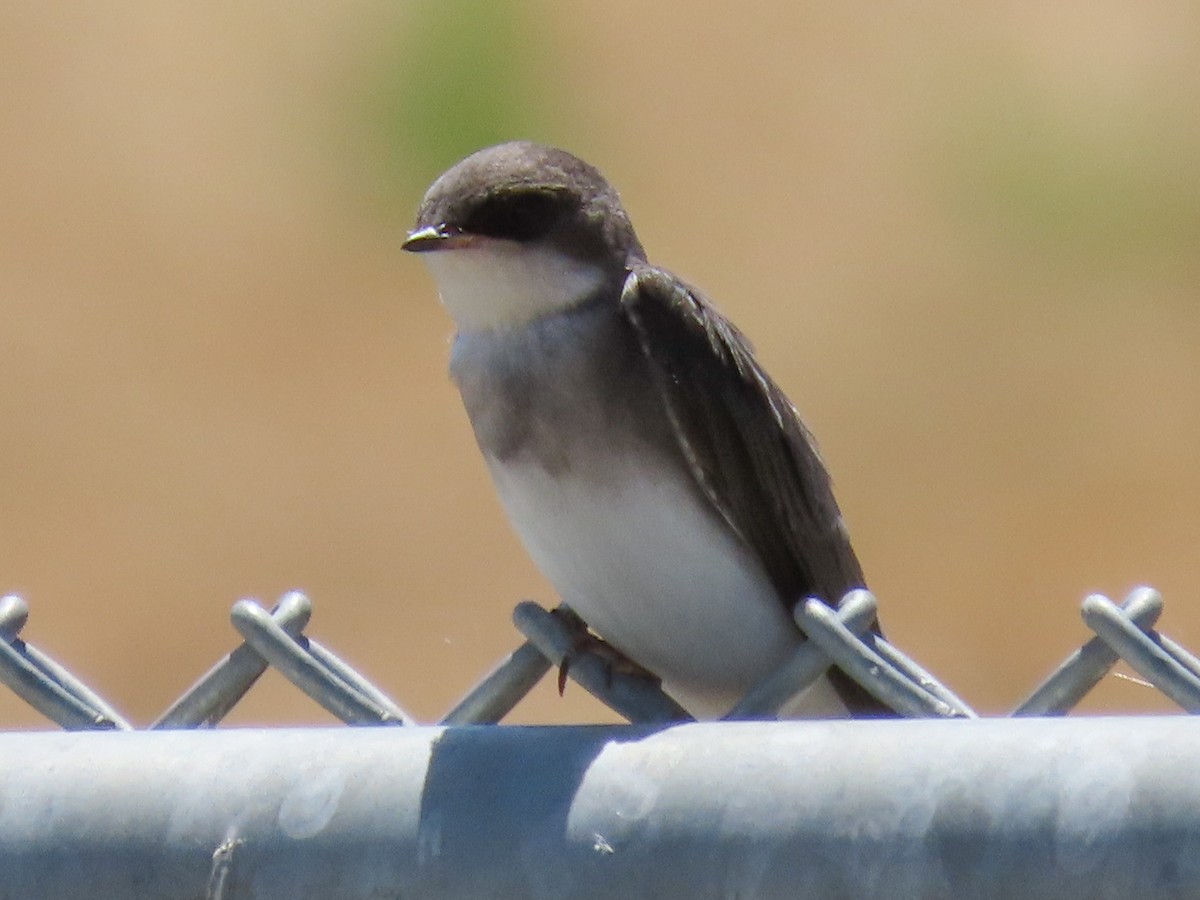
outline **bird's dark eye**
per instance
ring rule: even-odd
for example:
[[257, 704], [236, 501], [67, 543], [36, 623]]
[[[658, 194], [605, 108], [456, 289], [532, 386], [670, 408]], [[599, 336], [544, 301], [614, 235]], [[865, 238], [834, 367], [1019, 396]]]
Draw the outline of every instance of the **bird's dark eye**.
[[473, 211], [464, 224], [464, 230], [474, 234], [523, 242], [534, 240], [547, 234], [561, 215], [564, 207], [562, 194], [548, 191], [522, 191], [504, 193], [489, 198]]

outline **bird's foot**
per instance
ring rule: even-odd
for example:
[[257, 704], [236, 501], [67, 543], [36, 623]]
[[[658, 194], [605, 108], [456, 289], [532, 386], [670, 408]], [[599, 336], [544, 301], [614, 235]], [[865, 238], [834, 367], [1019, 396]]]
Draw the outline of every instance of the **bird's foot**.
[[564, 694], [569, 670], [574, 662], [586, 654], [595, 655], [605, 666], [607, 687], [611, 687], [613, 675], [618, 674], [645, 679], [660, 685], [661, 679], [594, 633], [579, 615], [568, 608], [559, 607], [551, 612], [564, 625], [571, 637], [571, 645], [559, 664], [557, 685], [560, 696]]

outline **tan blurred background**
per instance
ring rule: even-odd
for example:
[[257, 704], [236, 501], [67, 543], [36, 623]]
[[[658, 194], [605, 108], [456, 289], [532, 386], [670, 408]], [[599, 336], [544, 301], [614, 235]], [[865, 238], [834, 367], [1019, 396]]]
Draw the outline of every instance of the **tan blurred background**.
[[[427, 181], [476, 146], [522, 135], [564, 146], [600, 166], [621, 189], [651, 256], [704, 287], [745, 330], [818, 434], [891, 637], [985, 711], [1008, 709], [1085, 636], [1077, 603], [1090, 590], [1116, 595], [1149, 582], [1167, 595], [1163, 630], [1200, 649], [1200, 403], [1200, 52], [1200, 11], [1173, 0], [878, 6], [776, 2], [753, 5], [368, 2], [47, 4], [15, 0], [0, 13], [0, 587], [31, 602], [27, 638], [61, 659], [136, 721], [146, 723], [236, 641], [226, 615], [233, 600], [305, 589], [317, 605], [310, 630], [424, 719], [439, 715], [518, 640], [508, 618], [515, 600], [553, 598], [506, 527], [445, 369], [450, 325], [420, 264], [398, 248]], [[328, 722], [328, 717], [278, 678], [267, 678], [232, 722]], [[561, 722], [609, 718], [576, 687], [562, 701], [545, 685], [517, 720]], [[1153, 691], [1112, 677], [1086, 709], [1170, 709]], [[42, 719], [0, 690], [0, 728], [43, 727]]]

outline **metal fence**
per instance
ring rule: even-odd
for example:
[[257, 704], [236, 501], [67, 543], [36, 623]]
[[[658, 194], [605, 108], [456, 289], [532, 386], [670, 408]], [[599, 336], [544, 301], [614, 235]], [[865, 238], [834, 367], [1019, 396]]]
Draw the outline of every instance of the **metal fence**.
[[[270, 665], [335, 717], [351, 725], [416, 724], [401, 706], [304, 631], [312, 615], [312, 603], [301, 593], [289, 593], [269, 612], [252, 599], [235, 603], [230, 619], [244, 642], [217, 664], [149, 726], [151, 730], [213, 726], [226, 716]], [[796, 621], [809, 638], [788, 663], [756, 686], [727, 714], [726, 719], [772, 719], [776, 710], [815, 681], [833, 662], [903, 717], [975, 718], [977, 714], [959, 697], [889, 642], [868, 629], [876, 616], [876, 599], [866, 590], [849, 592], [835, 610], [813, 599], [797, 608]], [[690, 716], [649, 679], [614, 668], [604, 655], [578, 648], [578, 621], [565, 606], [552, 612], [528, 601], [514, 609], [514, 623], [527, 639], [442, 718], [442, 725], [493, 724], [501, 721], [554, 666], [634, 724], [688, 721]], [[1138, 588], [1119, 605], [1100, 595], [1087, 596], [1082, 605], [1083, 620], [1095, 636], [1064, 661], [1042, 685], [1012, 711], [1013, 717], [1067, 714], [1122, 658], [1147, 681], [1189, 713], [1200, 712], [1200, 660], [1154, 627], [1164, 607], [1160, 594], [1149, 588]], [[19, 597], [0, 597], [0, 681], [49, 719], [68, 730], [134, 728], [116, 710], [62, 666], [20, 637], [28, 618], [28, 607]]]
[[[417, 725], [400, 705], [304, 632], [313, 609], [304, 595], [287, 594], [271, 612], [249, 600], [234, 605], [231, 620], [244, 641], [140, 733], [84, 683], [20, 637], [29, 609], [15, 596], [0, 599], [0, 681], [70, 733], [0, 734], [0, 898], [597, 897], [1200, 897], [1200, 723], [1188, 717], [1063, 718], [1121, 658], [1187, 712], [1200, 711], [1200, 660], [1155, 629], [1163, 599], [1144, 587], [1118, 604], [1095, 594], [1082, 603], [1091, 638], [1006, 718], [979, 719], [963, 700], [870, 628], [877, 606], [866, 590], [849, 593], [835, 609], [813, 600], [796, 609], [797, 623], [810, 638], [784, 667], [755, 687], [726, 718], [764, 720], [834, 663], [909, 721], [696, 723], [651, 681], [613, 668], [604, 657], [579, 648], [572, 613], [521, 603], [513, 618], [526, 639], [434, 727]], [[401, 729], [212, 730], [270, 665], [346, 724], [408, 726]], [[569, 676], [634, 724], [610, 727], [462, 728], [496, 723], [570, 653]]]

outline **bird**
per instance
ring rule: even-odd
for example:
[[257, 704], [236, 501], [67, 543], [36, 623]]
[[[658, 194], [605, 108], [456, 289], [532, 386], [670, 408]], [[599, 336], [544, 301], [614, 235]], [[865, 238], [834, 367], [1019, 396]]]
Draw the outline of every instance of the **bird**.
[[[402, 249], [420, 254], [455, 325], [449, 368], [506, 515], [531, 559], [561, 598], [605, 644], [661, 680], [662, 689], [697, 719], [719, 719], [757, 682], [780, 666], [806, 639], [793, 618], [794, 606], [813, 596], [831, 605], [865, 582], [824, 463], [796, 408], [759, 363], [748, 340], [699, 290], [648, 259], [617, 192], [597, 169], [564, 150], [528, 141], [511, 141], [477, 151], [446, 170], [426, 191]], [[888, 715], [887, 707], [834, 667], [780, 712], [787, 718]]]

